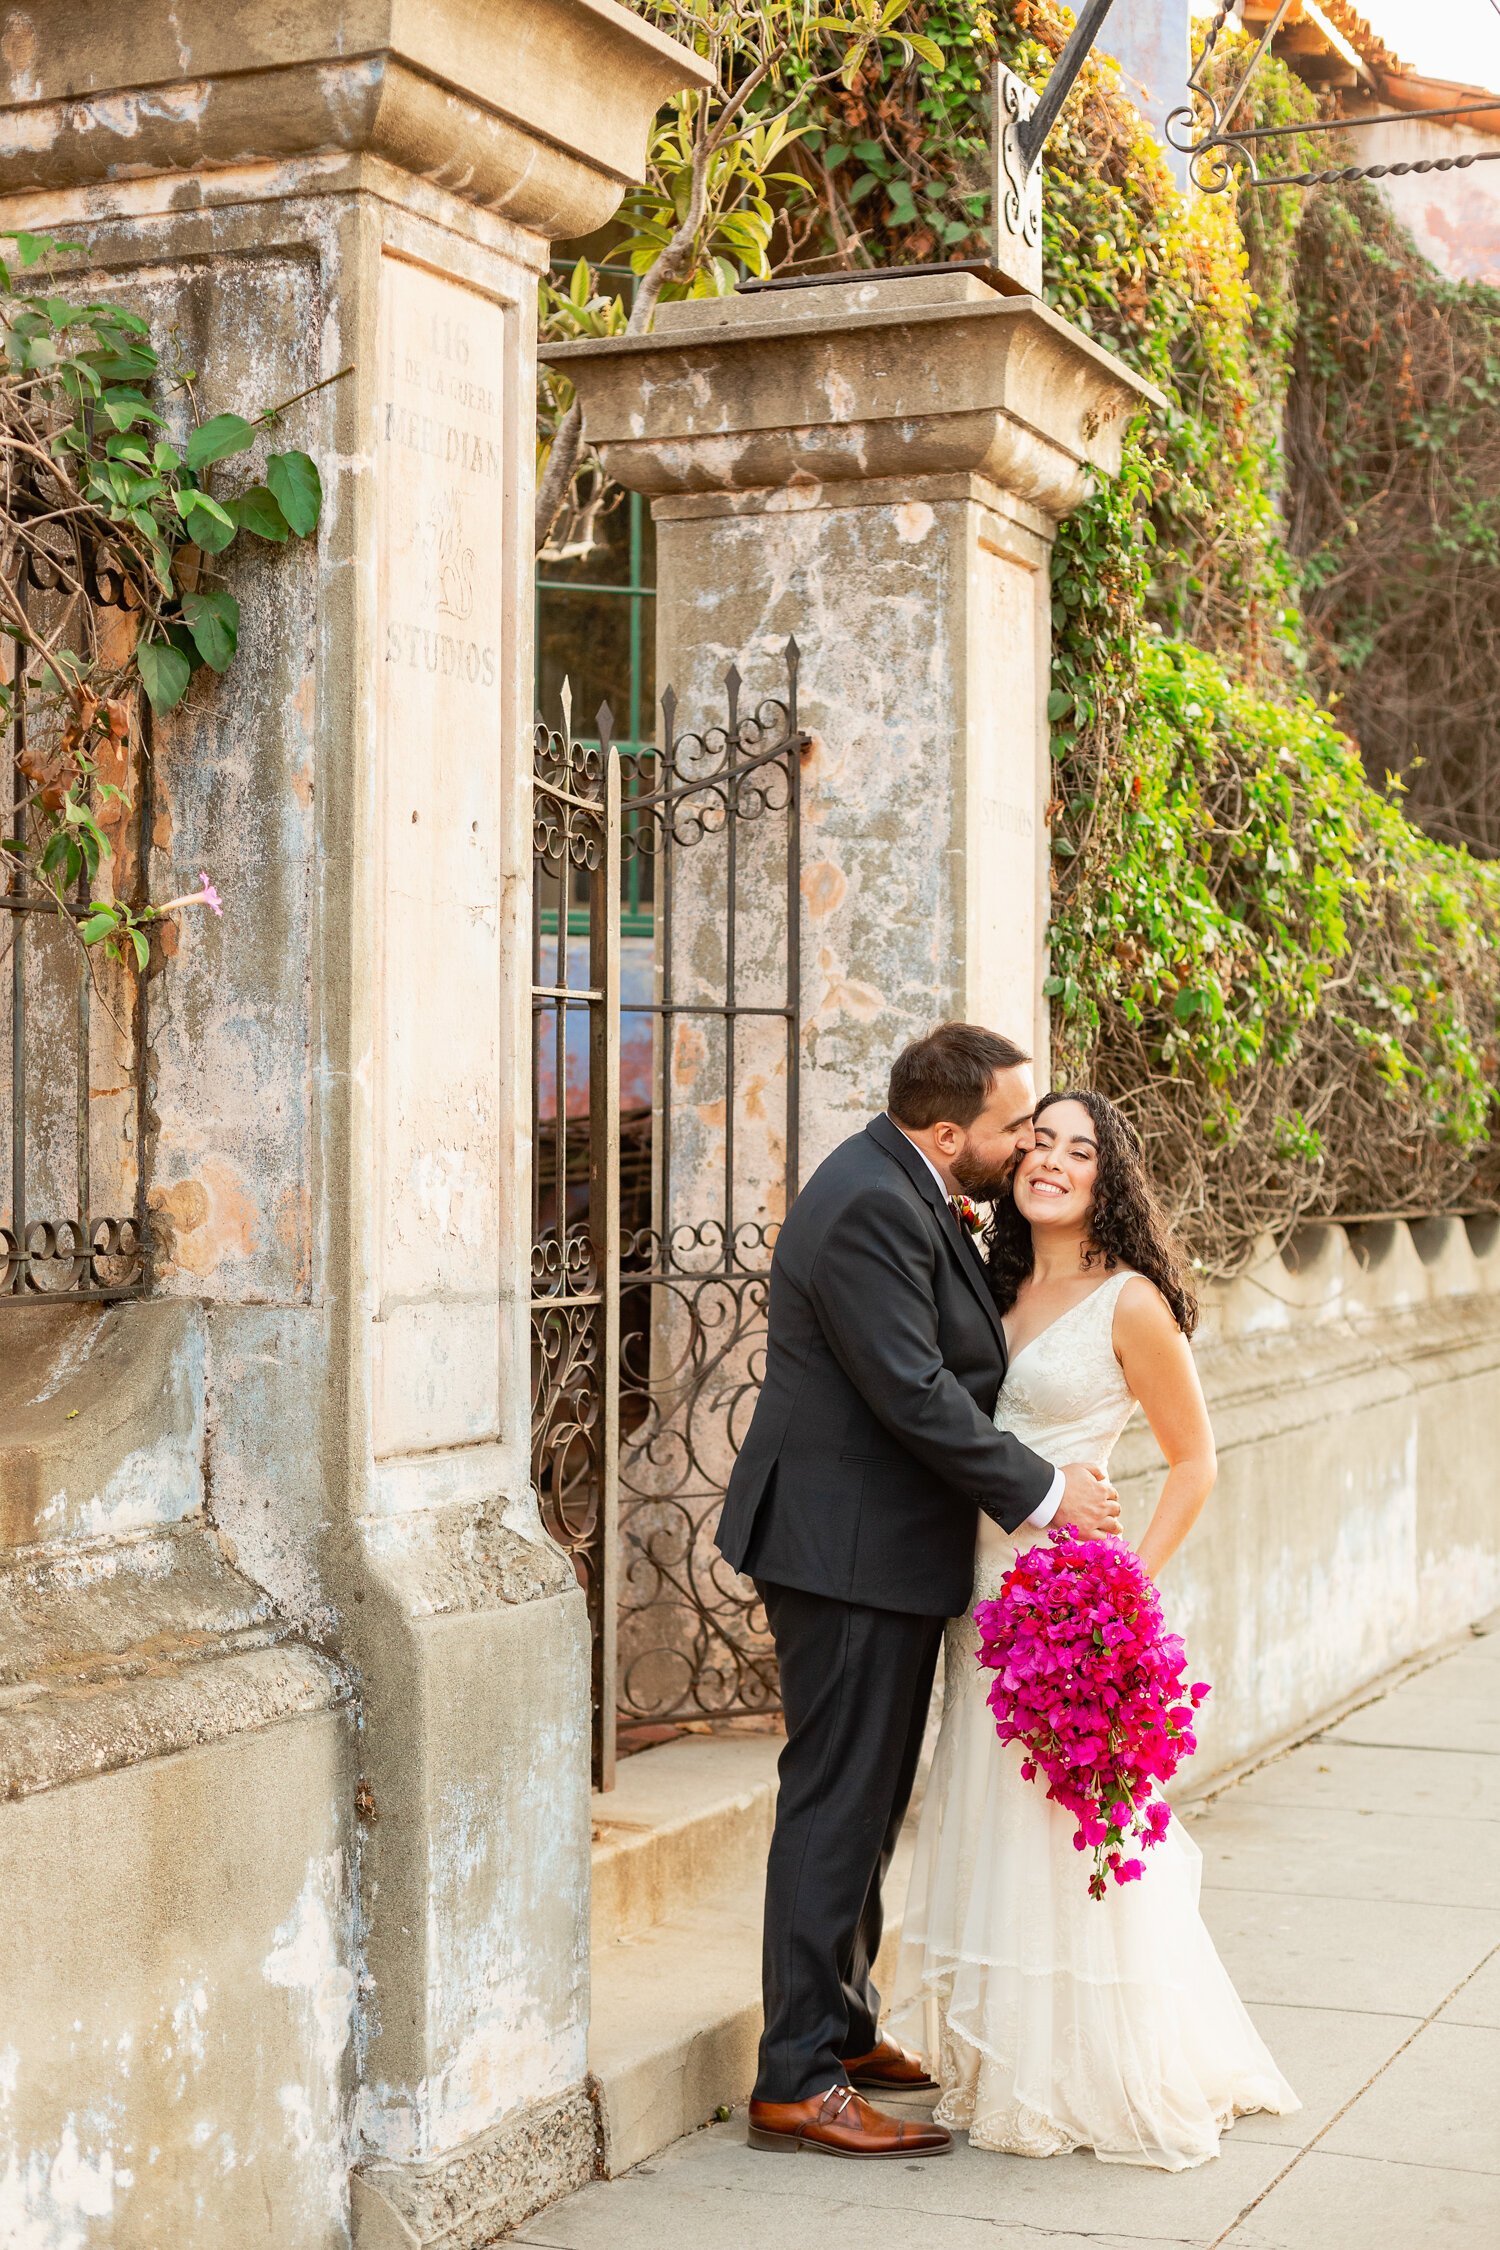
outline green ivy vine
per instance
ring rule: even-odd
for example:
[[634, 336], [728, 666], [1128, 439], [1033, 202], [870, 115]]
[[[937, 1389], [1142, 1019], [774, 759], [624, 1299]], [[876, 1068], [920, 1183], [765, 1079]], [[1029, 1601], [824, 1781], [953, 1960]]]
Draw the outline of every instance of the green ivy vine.
[[268, 454], [263, 478], [240, 479], [227, 490], [217, 475], [275, 427], [292, 398], [254, 413], [203, 413], [196, 370], [165, 364], [143, 317], [118, 303], [88, 297], [62, 280], [26, 282], [27, 275], [81, 255], [82, 244], [18, 232], [0, 266], [0, 435], [6, 454], [0, 497], [0, 631], [13, 650], [0, 681], [0, 716], [14, 744], [13, 832], [0, 839], [0, 857], [13, 888], [46, 894], [83, 944], [145, 969], [152, 925], [186, 905], [222, 906], [205, 873], [197, 890], [161, 903], [110, 895], [106, 864], [142, 755], [141, 702], [160, 715], [182, 702], [196, 674], [228, 672], [239, 645], [240, 606], [224, 575], [224, 557], [243, 536], [275, 545], [314, 534], [323, 504], [318, 467], [297, 448]]
[[[1313, 691], [1345, 688], [1398, 612], [1434, 583], [1435, 548], [1469, 565], [1466, 640], [1500, 696], [1500, 589], [1493, 572], [1498, 457], [1492, 292], [1458, 289], [1430, 274], [1372, 195], [1185, 197], [1110, 63], [1092, 60], [1047, 144], [1043, 201], [1045, 295], [1062, 314], [1147, 375], [1171, 403], [1131, 437], [1122, 473], [1061, 527], [1053, 562], [1054, 913], [1050, 929], [1055, 1079], [1096, 1084], [1124, 1103], [1146, 1137], [1155, 1175], [1205, 1270], [1228, 1271], [1309, 1215], [1493, 1206], [1500, 875], [1418, 829]], [[824, 251], [867, 264], [986, 253], [989, 49], [959, 0], [928, 0], [913, 17], [947, 52], [944, 72], [874, 70], [834, 97], [805, 143], [823, 169]], [[1013, 0], [993, 12], [999, 56], [1040, 86], [1071, 26], [1053, 0]], [[1376, 498], [1401, 460], [1411, 468], [1399, 491], [1436, 504], [1424, 532], [1416, 504], [1354, 592], [1345, 573]], [[1257, 121], [1293, 127], [1317, 114], [1313, 95], [1275, 62], [1258, 77]], [[1409, 355], [1413, 328], [1442, 318], [1458, 345], [1459, 379], [1424, 390]], [[1314, 444], [1321, 445], [1318, 525], [1290, 541]], [[1466, 509], [1444, 498], [1443, 476], [1464, 483]], [[1464, 453], [1495, 473], [1461, 476]], [[1456, 662], [1438, 637], [1433, 667]]]

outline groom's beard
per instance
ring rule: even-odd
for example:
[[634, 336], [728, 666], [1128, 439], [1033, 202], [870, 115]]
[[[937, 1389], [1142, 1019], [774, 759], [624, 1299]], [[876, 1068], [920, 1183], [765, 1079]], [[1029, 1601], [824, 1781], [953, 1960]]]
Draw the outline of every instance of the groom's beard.
[[949, 1170], [966, 1194], [978, 1201], [994, 1203], [1009, 1192], [1019, 1158], [1019, 1152], [1008, 1157], [999, 1169], [965, 1153], [950, 1162]]

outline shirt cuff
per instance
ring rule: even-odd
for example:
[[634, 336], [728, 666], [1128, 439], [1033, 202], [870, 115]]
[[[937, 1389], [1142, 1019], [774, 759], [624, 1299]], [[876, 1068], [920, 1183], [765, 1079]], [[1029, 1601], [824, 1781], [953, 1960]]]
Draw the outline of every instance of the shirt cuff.
[[1049, 1526], [1055, 1516], [1063, 1495], [1065, 1481], [1063, 1469], [1059, 1467], [1055, 1473], [1053, 1482], [1046, 1497], [1026, 1521], [1030, 1526], [1040, 1530]]

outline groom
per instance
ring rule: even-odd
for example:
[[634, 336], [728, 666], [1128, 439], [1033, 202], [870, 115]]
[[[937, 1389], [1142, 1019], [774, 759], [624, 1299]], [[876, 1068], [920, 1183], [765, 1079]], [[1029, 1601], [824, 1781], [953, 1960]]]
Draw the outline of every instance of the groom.
[[951, 1022], [906, 1046], [892, 1068], [887, 1111], [839, 1147], [814, 1173], [782, 1225], [771, 1269], [766, 1377], [730, 1482], [716, 1540], [728, 1562], [754, 1577], [776, 1645], [787, 1731], [766, 1890], [763, 1972], [765, 2025], [749, 2126], [753, 2147], [857, 2157], [915, 2157], [944, 2153], [952, 2144], [942, 2127], [883, 2114], [858, 2092], [930, 2087], [920, 2062], [880, 2035], [872, 1971], [882, 1932], [881, 1885], [910, 1799], [945, 1621], [968, 1607], [980, 1510], [1007, 1530], [1059, 1520], [1095, 1537], [1119, 1528], [1115, 1491], [1092, 1466], [1052, 1467], [992, 1421], [1007, 1352], [980, 1255], [962, 1213], [965, 1199], [999, 1197], [1029, 1136], [1035, 1093], [1028, 1057], [1009, 1040], [976, 1026]]

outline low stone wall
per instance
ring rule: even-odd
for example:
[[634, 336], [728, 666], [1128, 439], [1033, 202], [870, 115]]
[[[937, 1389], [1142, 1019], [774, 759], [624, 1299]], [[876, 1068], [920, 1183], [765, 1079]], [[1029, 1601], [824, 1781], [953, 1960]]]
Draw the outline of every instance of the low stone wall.
[[[1209, 1299], [1196, 1352], [1219, 1446], [1219, 1482], [1195, 1531], [1163, 1577], [1163, 1595], [1172, 1623], [1186, 1634], [1194, 1673], [1215, 1685], [1202, 1713], [1194, 1781], [1266, 1747], [1407, 1656], [1435, 1644], [1500, 1603], [1500, 1221], [1450, 1219], [1309, 1228]], [[1160, 1482], [1162, 1459], [1138, 1417], [1114, 1459], [1131, 1536], [1142, 1530]]]
[[234, 1568], [206, 1515], [202, 1309], [182, 1302], [10, 1310], [0, 1377], [0, 1858], [6, 1906], [0, 1921], [0, 2242], [36, 2246], [194, 2244], [276, 2243], [279, 2250], [320, 2250], [345, 2240], [353, 2060], [355, 1783], [353, 1710], [345, 1668], [298, 1639], [262, 1589]]

